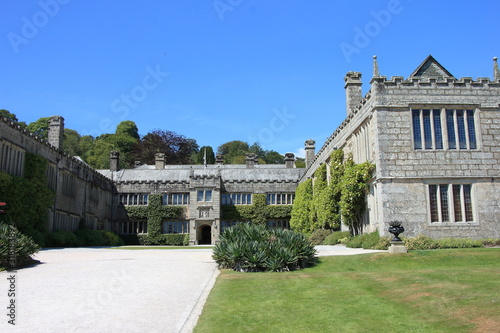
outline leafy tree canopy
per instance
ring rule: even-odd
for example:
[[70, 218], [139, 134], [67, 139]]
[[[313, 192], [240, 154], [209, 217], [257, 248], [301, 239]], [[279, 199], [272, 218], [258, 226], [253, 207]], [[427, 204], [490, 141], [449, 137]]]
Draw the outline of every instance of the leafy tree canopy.
[[212, 147], [210, 146], [204, 146], [199, 149], [198, 153], [196, 153], [195, 158], [195, 163], [198, 164], [204, 164], [205, 153], [206, 155], [206, 163], [209, 164], [215, 164], [215, 155]]
[[166, 131], [157, 129], [147, 134], [135, 145], [133, 150], [130, 154], [129, 163], [133, 161], [140, 161], [147, 164], [154, 164], [155, 156], [156, 153], [165, 153], [166, 164], [190, 164], [192, 154], [199, 151], [199, 147], [195, 139], [190, 139], [171, 131]]
[[46, 140], [48, 137], [48, 133], [49, 127], [50, 117], [43, 117], [38, 119], [38, 120], [27, 125], [26, 129], [41, 138]]

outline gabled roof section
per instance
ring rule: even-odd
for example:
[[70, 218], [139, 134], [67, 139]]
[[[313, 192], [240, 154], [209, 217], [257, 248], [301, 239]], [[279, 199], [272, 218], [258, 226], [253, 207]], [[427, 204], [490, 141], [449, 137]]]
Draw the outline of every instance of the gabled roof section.
[[430, 54], [417, 68], [410, 76], [409, 78], [417, 77], [422, 77], [441, 78], [445, 79], [446, 78], [451, 78], [455, 79], [453, 75], [447, 70]]

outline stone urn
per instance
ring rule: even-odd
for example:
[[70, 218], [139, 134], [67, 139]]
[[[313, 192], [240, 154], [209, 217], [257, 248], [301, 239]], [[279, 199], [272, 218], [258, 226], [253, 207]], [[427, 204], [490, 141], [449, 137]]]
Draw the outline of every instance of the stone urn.
[[392, 221], [394, 222], [389, 222], [389, 226], [388, 230], [392, 235], [393, 233], [394, 237], [392, 240], [393, 241], [399, 242], [403, 241], [398, 237], [399, 235], [399, 234], [403, 233], [405, 229], [404, 228], [399, 221]]

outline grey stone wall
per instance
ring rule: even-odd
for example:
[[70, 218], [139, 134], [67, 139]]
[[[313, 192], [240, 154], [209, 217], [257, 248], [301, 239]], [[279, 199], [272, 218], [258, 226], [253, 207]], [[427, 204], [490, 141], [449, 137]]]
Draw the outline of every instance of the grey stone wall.
[[[49, 165], [48, 170], [49, 185], [56, 193], [54, 204], [49, 211], [49, 223], [48, 227], [50, 231], [57, 229], [73, 231], [77, 229], [80, 219], [83, 219], [87, 226], [96, 229], [107, 229], [107, 223], [112, 220], [113, 191], [114, 187], [110, 179], [105, 177], [77, 158], [67, 155], [63, 151], [10, 122], [3, 117], [0, 122], [0, 152], [7, 146], [14, 147], [23, 152], [28, 152], [39, 155], [47, 160]], [[0, 165], [5, 162], [1, 159], [6, 157], [0, 154]]]
[[[327, 140], [317, 153], [314, 160], [306, 170], [301, 181], [311, 177], [320, 164], [329, 162], [329, 156], [335, 148], [342, 148], [347, 153], [352, 152], [357, 163], [368, 160], [376, 164], [376, 173], [371, 184], [371, 191], [367, 199], [369, 222], [364, 229], [369, 231], [378, 229], [381, 234], [387, 234], [388, 222], [396, 220], [403, 221], [407, 237], [423, 234], [433, 237], [467, 237], [476, 238], [499, 237], [498, 223], [500, 195], [500, 81], [481, 78], [474, 80], [467, 78], [456, 79], [451, 77], [438, 79], [429, 77], [394, 77], [388, 81], [385, 77], [374, 77], [371, 81], [371, 88], [355, 109], [351, 106], [349, 115]], [[413, 141], [412, 109], [470, 109], [475, 111], [475, 126], [477, 141], [477, 149], [415, 149]], [[474, 222], [430, 223], [428, 184], [473, 184], [472, 198], [474, 215]]]

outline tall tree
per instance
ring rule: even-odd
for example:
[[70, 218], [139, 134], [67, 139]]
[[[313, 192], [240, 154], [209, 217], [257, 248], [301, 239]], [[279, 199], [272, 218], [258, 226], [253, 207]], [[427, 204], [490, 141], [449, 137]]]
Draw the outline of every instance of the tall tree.
[[191, 164], [191, 157], [194, 152], [198, 152], [198, 145], [194, 139], [189, 139], [184, 136], [171, 131], [166, 131], [158, 129], [145, 135], [134, 147], [133, 151], [130, 153], [129, 162], [137, 161], [137, 160], [147, 164], [154, 164], [155, 154], [160, 152], [165, 154], [166, 162], [168, 164]]
[[6, 118], [11, 121], [15, 123], [17, 125], [21, 126], [22, 128], [26, 128], [27, 126], [27, 125], [24, 121], [20, 122], [15, 114], [12, 113], [7, 110], [4, 109], [0, 109], [0, 117]]
[[284, 156], [273, 150], [268, 151], [267, 149], [265, 152], [264, 159], [267, 164], [283, 164], [284, 162]]
[[218, 154], [223, 155], [225, 165], [226, 164], [245, 164], [245, 155], [250, 152], [250, 148], [247, 142], [239, 141], [240, 140], [235, 140], [223, 144], [218, 147], [217, 152]]
[[134, 138], [138, 141], [140, 139], [137, 126], [136, 126], [135, 122], [128, 120], [124, 121], [123, 121], [118, 124], [115, 133], [117, 135], [122, 135], [126, 137]]
[[195, 163], [198, 164], [204, 164], [204, 160], [206, 155], [206, 163], [209, 164], [214, 164], [215, 162], [215, 155], [212, 147], [210, 146], [204, 146], [202, 147], [201, 147], [196, 155], [196, 158]]
[[48, 133], [49, 127], [50, 117], [43, 117], [38, 119], [38, 120], [27, 125], [26, 129], [41, 138], [46, 140], [48, 137]]
[[80, 145], [81, 137], [77, 131], [71, 129], [65, 128], [64, 131], [63, 147], [63, 151], [70, 155], [75, 156], [80, 156], [82, 155], [82, 151]]

